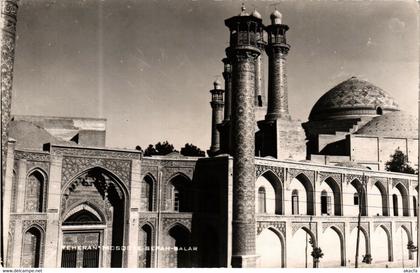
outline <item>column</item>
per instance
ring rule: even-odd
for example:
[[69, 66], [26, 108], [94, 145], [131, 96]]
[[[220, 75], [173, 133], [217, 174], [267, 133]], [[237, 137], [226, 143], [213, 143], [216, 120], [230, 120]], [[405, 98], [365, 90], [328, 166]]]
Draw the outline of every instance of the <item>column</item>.
[[235, 50], [232, 55], [231, 59], [233, 63], [232, 72], [233, 76], [232, 89], [232, 142], [233, 164], [233, 202], [232, 237], [232, 267], [255, 267], [256, 259], [255, 251], [256, 246], [255, 193], [255, 173], [254, 156], [255, 150], [254, 133], [255, 127], [254, 104], [255, 82], [255, 61], [259, 54], [257, 51], [239, 50]]
[[222, 123], [223, 119], [223, 112], [224, 108], [223, 95], [224, 90], [222, 90], [219, 81], [214, 81], [214, 89], [210, 91], [212, 95], [212, 101], [210, 102], [212, 110], [212, 127], [211, 146], [208, 152], [209, 156], [212, 156], [220, 152], [220, 133], [216, 126]]
[[127, 268], [136, 268], [138, 264], [138, 252], [137, 245], [138, 247], [139, 224], [139, 211], [141, 191], [141, 161], [136, 159], [137, 160], [132, 160], [131, 178], [130, 189], [130, 198], [129, 196], [130, 204], [129, 219], [127, 253]]
[[51, 155], [50, 175], [49, 180], [48, 188], [47, 207], [47, 224], [45, 238], [45, 254], [44, 267], [60, 267], [61, 263], [61, 252], [60, 245], [59, 241], [61, 237], [60, 230], [61, 226], [59, 213], [60, 209], [61, 187], [62, 160], [62, 156], [55, 156]]
[[1, 145], [2, 151], [2, 174], [6, 173], [5, 172], [7, 153], [8, 131], [11, 112], [12, 86], [13, 78], [14, 59], [16, 28], [18, 4], [18, 0], [0, 0], [1, 16], [0, 24], [1, 24], [1, 64], [1, 129], [1, 137], [2, 141]]
[[266, 47], [266, 52], [268, 56], [269, 62], [268, 96], [268, 100], [266, 120], [271, 121], [281, 118], [286, 118], [290, 119], [288, 108], [287, 72], [286, 69], [286, 57], [290, 48], [286, 40], [286, 33], [289, 28], [286, 24], [281, 24], [282, 16], [276, 9], [271, 15], [271, 25], [267, 26], [266, 28], [268, 39], [268, 44]]

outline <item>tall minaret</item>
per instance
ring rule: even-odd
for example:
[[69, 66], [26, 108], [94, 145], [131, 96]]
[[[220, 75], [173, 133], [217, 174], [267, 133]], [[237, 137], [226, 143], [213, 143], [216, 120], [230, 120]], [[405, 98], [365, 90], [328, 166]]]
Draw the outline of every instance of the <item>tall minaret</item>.
[[[0, 61], [1, 69], [0, 75], [1, 79], [1, 166], [2, 196], [3, 221], [4, 222], [2, 235], [5, 243], [0, 247], [1, 266], [12, 267], [11, 261], [7, 261], [8, 244], [9, 222], [10, 216], [8, 208], [10, 203], [11, 179], [6, 179], [6, 169], [12, 170], [13, 166], [8, 159], [9, 124], [11, 117], [12, 86], [13, 84], [13, 75], [15, 52], [16, 30], [18, 6], [19, 2], [18, 0], [0, 0], [0, 31], [1, 57]], [[13, 154], [10, 156], [13, 151], [9, 151], [9, 158], [13, 158]], [[9, 166], [6, 167], [7, 162], [9, 162]], [[2, 195], [4, 191], [6, 194]]]
[[249, 15], [243, 6], [240, 14], [225, 20], [225, 25], [230, 29], [230, 44], [228, 55], [232, 65], [232, 114], [231, 118], [232, 130], [233, 181], [232, 194], [232, 258], [231, 263], [232, 267], [255, 267], [257, 258], [256, 251], [255, 186], [255, 166], [254, 162], [255, 144], [255, 138], [254, 134], [255, 126], [254, 105], [256, 61], [261, 52], [261, 45], [258, 41], [263, 34], [263, 26], [261, 18]]
[[212, 97], [210, 104], [212, 108], [212, 119], [211, 146], [208, 152], [209, 156], [215, 155], [220, 149], [220, 134], [217, 128], [217, 124], [222, 123], [223, 119], [223, 111], [224, 107], [223, 96], [224, 91], [221, 87], [221, 82], [217, 80], [213, 83], [214, 85], [214, 89], [210, 90]]
[[279, 118], [290, 118], [288, 107], [287, 75], [286, 66], [286, 59], [290, 46], [286, 41], [286, 32], [289, 28], [288, 26], [281, 23], [282, 17], [281, 13], [276, 9], [271, 15], [271, 24], [265, 28], [268, 35], [268, 45], [266, 46], [266, 50], [269, 60], [269, 75], [268, 98], [268, 103], [266, 120], [275, 120]]

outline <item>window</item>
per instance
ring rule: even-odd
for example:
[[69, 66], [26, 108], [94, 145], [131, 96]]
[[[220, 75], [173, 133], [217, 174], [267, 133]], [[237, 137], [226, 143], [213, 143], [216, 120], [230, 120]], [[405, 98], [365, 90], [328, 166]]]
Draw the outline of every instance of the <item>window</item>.
[[293, 190], [292, 193], [292, 215], [298, 215], [299, 213], [299, 199], [298, 192], [297, 190]]
[[324, 189], [321, 193], [321, 214], [325, 214], [330, 215], [331, 211], [331, 196], [328, 196], [327, 192]]
[[147, 176], [142, 180], [141, 197], [144, 211], [152, 211], [153, 209], [153, 180], [148, 176]]
[[417, 216], [417, 202], [415, 197], [413, 195], [413, 206], [414, 216]]
[[258, 191], [258, 212], [261, 213], [266, 213], [266, 192], [264, 187], [260, 187]]
[[178, 189], [174, 188], [174, 211], [175, 211], [179, 212], [180, 208], [180, 198], [179, 194], [180, 196]]
[[261, 95], [258, 95], [258, 107], [262, 107], [263, 106], [262, 97]]
[[63, 249], [62, 254], [61, 268], [75, 268], [77, 264], [77, 249], [73, 250], [71, 249]]
[[359, 205], [359, 194], [358, 193], [354, 193], [354, 195], [353, 200], [355, 201], [353, 201], [354, 205]]
[[395, 194], [393, 194], [393, 210], [394, 216], [398, 216], [398, 196]]
[[97, 268], [99, 265], [99, 249], [87, 249], [83, 250], [83, 268]]

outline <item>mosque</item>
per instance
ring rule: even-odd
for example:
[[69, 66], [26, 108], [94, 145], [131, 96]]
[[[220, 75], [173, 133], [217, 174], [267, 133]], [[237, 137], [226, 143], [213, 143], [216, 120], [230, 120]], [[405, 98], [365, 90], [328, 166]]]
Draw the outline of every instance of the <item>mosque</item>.
[[[405, 154], [413, 168], [418, 168], [418, 118], [401, 111], [396, 101], [384, 90], [365, 80], [353, 77], [332, 87], [314, 104], [307, 121], [301, 122], [290, 115], [288, 106], [287, 57], [291, 48], [285, 36], [290, 27], [282, 22], [282, 13], [276, 10], [270, 16], [271, 24], [264, 26], [260, 14], [254, 10], [250, 15], [243, 7], [240, 14], [225, 20], [231, 38], [223, 63], [224, 84], [216, 80], [211, 91], [212, 123], [211, 145], [205, 158], [188, 157], [175, 153], [164, 156], [145, 156], [138, 150], [113, 149], [105, 147], [106, 119], [59, 117], [13, 116], [10, 124], [3, 197], [3, 251], [7, 267], [316, 267], [354, 267], [355, 261], [361, 266], [384, 266], [413, 260], [416, 253], [411, 250], [417, 239], [418, 181], [416, 175], [385, 171], [385, 164], [397, 148]], [[264, 90], [263, 66], [268, 64], [268, 90]]]

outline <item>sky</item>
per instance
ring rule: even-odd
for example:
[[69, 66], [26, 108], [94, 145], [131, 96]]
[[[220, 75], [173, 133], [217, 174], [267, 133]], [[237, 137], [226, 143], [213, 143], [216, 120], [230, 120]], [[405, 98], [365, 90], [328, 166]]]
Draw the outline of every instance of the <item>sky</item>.
[[[255, 8], [262, 14], [264, 24], [269, 24], [269, 16], [276, 6], [283, 15], [283, 23], [290, 26], [287, 36], [291, 48], [287, 59], [289, 102], [289, 110], [294, 118], [306, 121], [312, 107], [320, 96], [339, 83], [353, 76], [367, 80], [382, 88], [397, 100], [401, 109], [417, 115], [419, 76], [418, 28], [417, 5], [416, 1], [303, 1], [143, 0], [81, 0], [67, 1], [45, 0], [27, 0], [19, 2], [12, 105], [12, 113], [17, 114], [107, 118], [107, 147], [132, 148], [139, 144], [144, 148], [148, 145], [167, 140], [179, 150], [185, 143], [192, 143], [206, 151], [210, 145], [211, 113], [209, 92], [215, 79], [221, 77], [229, 33], [224, 24], [225, 19], [239, 14], [242, 1], [250, 13]], [[266, 61], [265, 66], [265, 79], [268, 74]]]

